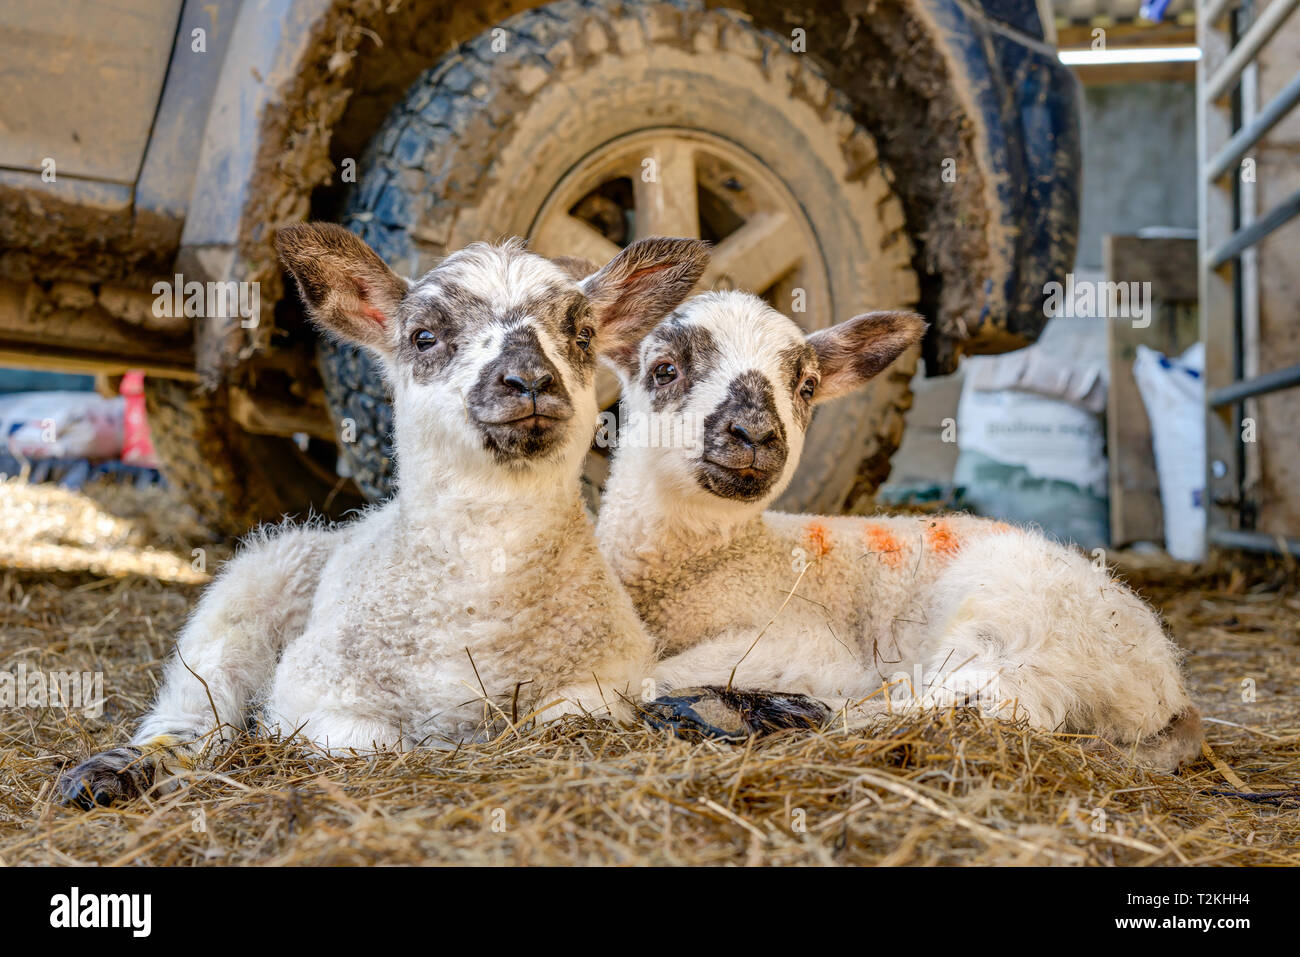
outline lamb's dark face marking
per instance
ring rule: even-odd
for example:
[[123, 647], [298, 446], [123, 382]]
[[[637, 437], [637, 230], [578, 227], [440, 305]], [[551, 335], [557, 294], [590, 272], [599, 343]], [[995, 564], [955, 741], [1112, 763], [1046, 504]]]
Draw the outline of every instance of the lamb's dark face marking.
[[474, 244], [449, 256], [415, 284], [400, 279], [355, 235], [333, 224], [288, 225], [277, 234], [277, 246], [314, 320], [330, 334], [365, 346], [380, 356], [394, 393], [397, 442], [405, 474], [448, 470], [481, 482], [484, 464], [518, 466], [541, 461], [578, 469], [596, 428], [595, 363], [598, 352], [626, 366], [644, 334], [686, 297], [707, 263], [707, 246], [697, 240], [651, 239], [634, 242], [601, 268], [572, 259], [556, 262], [530, 253], [516, 240], [500, 245]]
[[548, 357], [533, 326], [521, 323], [510, 328], [502, 338], [498, 355], [481, 368], [476, 384], [467, 397], [467, 410], [482, 434], [485, 446], [500, 460], [544, 454], [551, 451], [563, 432], [563, 426], [573, 415], [573, 407], [560, 370]]
[[653, 331], [641, 348], [636, 376], [629, 384], [628, 398], [633, 414], [672, 416], [692, 441], [661, 450], [649, 465], [673, 488], [694, 487], [710, 497], [745, 504], [768, 501], [785, 486], [791, 459], [797, 460], [812, 404], [800, 391], [807, 371], [815, 375], [816, 358], [797, 326], [755, 297], [740, 294], [711, 293], [696, 297]]
[[784, 383], [794, 397], [793, 412], [796, 425], [800, 431], [806, 431], [811, 421], [816, 391], [819, 380], [819, 370], [816, 352], [805, 343], [782, 350], [779, 357], [780, 381]]
[[628, 380], [627, 400], [631, 415], [673, 414], [696, 440], [676, 447], [656, 447], [653, 455], [638, 457], [638, 469], [653, 471], [662, 485], [688, 496], [693, 488], [717, 500], [760, 509], [779, 495], [796, 469], [816, 404], [862, 386], [920, 338], [926, 324], [915, 314], [899, 312], [867, 314], [806, 336], [795, 323], [752, 295], [735, 292], [714, 292], [695, 297], [650, 335], [641, 350], [639, 369]]
[[761, 371], [751, 370], [735, 377], [728, 386], [726, 397], [705, 419], [703, 432], [704, 448], [695, 474], [697, 482], [708, 491], [719, 496], [748, 502], [762, 498], [783, 473], [788, 451], [786, 429], [777, 406], [772, 384]]
[[707, 328], [685, 322], [679, 314], [675, 314], [655, 329], [642, 348], [641, 357], [640, 385], [650, 397], [652, 410], [659, 413], [681, 406], [700, 375], [706, 375], [716, 364], [719, 356], [717, 344]]
[[416, 387], [454, 391], [462, 397], [465, 424], [477, 434], [479, 445], [499, 463], [508, 464], [552, 456], [568, 445], [575, 411], [573, 392], [586, 390], [594, 381], [593, 325], [592, 308], [575, 280], [558, 267], [515, 246], [473, 247], [449, 258], [414, 285], [398, 310], [399, 339], [394, 362]]
[[447, 369], [465, 341], [466, 328], [455, 320], [443, 301], [428, 294], [413, 293], [404, 299], [398, 313], [399, 336], [396, 351], [396, 361], [409, 368], [414, 381], [422, 385], [427, 385]]

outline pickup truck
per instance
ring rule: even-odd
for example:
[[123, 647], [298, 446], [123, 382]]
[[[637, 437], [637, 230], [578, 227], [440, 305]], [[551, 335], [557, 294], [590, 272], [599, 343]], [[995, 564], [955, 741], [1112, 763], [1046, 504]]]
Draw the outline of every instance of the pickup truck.
[[[394, 477], [384, 385], [365, 355], [318, 339], [276, 264], [272, 242], [278, 226], [309, 218], [338, 220], [358, 232], [397, 268], [414, 275], [468, 241], [523, 235], [537, 251], [603, 260], [640, 235], [698, 235], [716, 246], [706, 286], [750, 288], [811, 330], [871, 308], [914, 306], [932, 323], [922, 350], [927, 375], [950, 373], [962, 355], [1006, 351], [1032, 342], [1045, 322], [1043, 285], [1069, 271], [1075, 249], [1080, 168], [1077, 82], [1058, 61], [1047, 0], [564, 0], [543, 4], [515, 0], [49, 0], [0, 8], [0, 58], [9, 64], [0, 105], [0, 364], [116, 375], [143, 369], [154, 441], [168, 478], [221, 530], [236, 532], [271, 516], [337, 511], [387, 495]], [[852, 510], [869, 501], [901, 439], [915, 356], [880, 377], [863, 397], [819, 409], [798, 476], [779, 504], [789, 509]], [[594, 448], [587, 477], [594, 497], [603, 477], [602, 451]], [[608, 380], [601, 401], [615, 405], [618, 385]]]

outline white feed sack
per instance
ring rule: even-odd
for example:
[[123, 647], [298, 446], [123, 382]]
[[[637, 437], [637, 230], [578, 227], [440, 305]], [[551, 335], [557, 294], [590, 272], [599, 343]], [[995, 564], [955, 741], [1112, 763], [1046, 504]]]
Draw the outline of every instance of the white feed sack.
[[[1105, 453], [1105, 435], [1102, 416], [1069, 401], [1018, 389], [990, 390], [978, 387], [978, 383], [1004, 379], [997, 368], [1004, 358], [974, 356], [965, 360], [968, 378], [959, 400], [957, 437], [960, 450], [976, 452], [1006, 464], [1023, 467], [1032, 477], [1066, 482], [1100, 496], [1106, 496], [1108, 468]], [[1080, 390], [1084, 396], [1093, 390], [1090, 385]], [[987, 371], [980, 367], [988, 365], [994, 368]]]
[[1203, 559], [1206, 516], [1204, 504], [1205, 482], [1204, 347], [1198, 343], [1176, 359], [1169, 359], [1161, 353], [1138, 345], [1134, 368], [1134, 375], [1151, 423], [1152, 437], [1164, 516], [1166, 548], [1171, 556], [1180, 560], [1197, 561]]

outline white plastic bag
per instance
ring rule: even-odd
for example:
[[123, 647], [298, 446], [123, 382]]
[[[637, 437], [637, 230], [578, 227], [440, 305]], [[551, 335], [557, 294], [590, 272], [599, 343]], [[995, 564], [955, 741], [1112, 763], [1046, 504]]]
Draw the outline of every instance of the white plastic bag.
[[1152, 439], [1164, 513], [1166, 551], [1178, 560], [1195, 561], [1203, 560], [1206, 523], [1205, 502], [1205, 436], [1204, 347], [1199, 342], [1177, 359], [1169, 359], [1158, 351], [1139, 345], [1134, 365], [1134, 375], [1151, 423]]
[[8, 396], [0, 406], [0, 424], [10, 453], [19, 459], [84, 458], [97, 461], [119, 457], [122, 448], [124, 404], [122, 398], [107, 399], [93, 392], [32, 392]]

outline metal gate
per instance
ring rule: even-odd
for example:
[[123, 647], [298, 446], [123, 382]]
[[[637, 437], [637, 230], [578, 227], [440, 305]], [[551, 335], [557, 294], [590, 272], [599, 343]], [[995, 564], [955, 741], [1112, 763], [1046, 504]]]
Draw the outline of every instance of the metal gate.
[[[1300, 72], [1262, 109], [1257, 103], [1256, 60], [1261, 49], [1294, 14], [1300, 0], [1272, 0], [1257, 17], [1255, 0], [1206, 0], [1197, 13], [1198, 43], [1202, 51], [1197, 74], [1200, 301], [1201, 333], [1206, 348], [1207, 454], [1206, 504], [1207, 546], [1300, 554], [1300, 539], [1265, 534], [1255, 530], [1255, 510], [1250, 491], [1259, 469], [1257, 450], [1243, 439], [1243, 420], [1251, 415], [1254, 398], [1300, 385], [1300, 364], [1263, 374], [1258, 373], [1259, 299], [1256, 247], [1259, 242], [1300, 214], [1300, 190], [1257, 216], [1253, 178], [1241, 176], [1242, 162], [1257, 143], [1300, 102]], [[1226, 428], [1230, 446], [1215, 454], [1218, 423]]]

